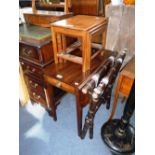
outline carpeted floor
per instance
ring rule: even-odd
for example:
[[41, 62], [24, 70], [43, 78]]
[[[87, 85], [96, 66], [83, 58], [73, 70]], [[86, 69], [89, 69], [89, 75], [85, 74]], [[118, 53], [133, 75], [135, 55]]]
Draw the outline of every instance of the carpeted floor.
[[[104, 144], [101, 139], [100, 132], [101, 126], [106, 122], [109, 117], [111, 110], [106, 110], [105, 106], [101, 106], [95, 117], [94, 133], [94, 137], [91, 141], [88, 136], [88, 134], [84, 140], [82, 140], [77, 136], [76, 115], [75, 102], [75, 98], [72, 94], [67, 94], [62, 100], [60, 104], [57, 109], [57, 115], [58, 119], [56, 123], [53, 120], [43, 108], [37, 104], [33, 105], [30, 103], [23, 107], [20, 106], [19, 111], [20, 120], [19, 121], [20, 149], [20, 155], [111, 155], [110, 151], [107, 148]], [[121, 118], [124, 106], [119, 103], [116, 112], [115, 118]], [[84, 110], [83, 121], [88, 110], [87, 106]], [[135, 120], [134, 115], [131, 120], [131, 124], [134, 125]]]

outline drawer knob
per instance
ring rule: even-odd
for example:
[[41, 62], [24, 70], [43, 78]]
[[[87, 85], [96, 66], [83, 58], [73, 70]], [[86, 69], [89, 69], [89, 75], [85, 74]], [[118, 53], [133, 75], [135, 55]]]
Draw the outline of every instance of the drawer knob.
[[27, 69], [31, 68], [29, 67], [31, 66], [27, 66]]
[[31, 85], [31, 87], [32, 87], [36, 89], [38, 86], [38, 84], [37, 83], [33, 84], [31, 80], [29, 81]]
[[35, 91], [34, 93], [33, 91], [33, 95], [36, 99], [40, 99], [42, 97], [40, 95], [36, 95]]
[[60, 74], [58, 74], [55, 76], [59, 79], [62, 79], [64, 77]]
[[32, 72], [35, 72], [37, 70], [34, 68], [33, 67]]
[[60, 83], [62, 82], [58, 82], [56, 85], [56, 87], [60, 88], [62, 84]]
[[24, 62], [21, 62], [21, 65], [24, 65]]

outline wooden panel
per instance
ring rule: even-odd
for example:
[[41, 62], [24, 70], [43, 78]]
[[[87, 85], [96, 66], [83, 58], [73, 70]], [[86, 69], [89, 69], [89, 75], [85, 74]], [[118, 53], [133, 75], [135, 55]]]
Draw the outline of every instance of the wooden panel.
[[44, 46], [43, 47], [41, 50], [42, 58], [44, 63], [47, 63], [53, 61], [54, 57], [53, 52], [53, 46], [51, 41], [50, 43], [49, 43]]
[[121, 83], [122, 83], [120, 87], [120, 90], [119, 91], [125, 95], [128, 96], [133, 83], [133, 80], [130, 78], [126, 76], [123, 76], [122, 79]]
[[91, 15], [97, 15], [99, 14], [98, 10], [99, 0], [72, 0], [72, 10], [74, 13], [75, 14]]

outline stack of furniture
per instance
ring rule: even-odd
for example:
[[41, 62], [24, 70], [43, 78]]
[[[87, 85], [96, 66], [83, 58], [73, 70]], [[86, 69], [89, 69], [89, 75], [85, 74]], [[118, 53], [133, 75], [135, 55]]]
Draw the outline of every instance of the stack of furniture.
[[[65, 12], [61, 13], [49, 11], [40, 11], [36, 9], [34, 1], [32, 1], [32, 12], [25, 14], [26, 24], [20, 25], [20, 43], [19, 47], [20, 61], [23, 70], [29, 93], [31, 101], [33, 101], [43, 105], [54, 119], [55, 120], [57, 119], [56, 110], [59, 100], [63, 93], [63, 90], [70, 93], [74, 94], [76, 97], [77, 125], [78, 131], [78, 135], [81, 136], [82, 124], [82, 111], [84, 106], [88, 104], [88, 96], [81, 93], [81, 89], [85, 84], [94, 74], [102, 65], [104, 60], [110, 55], [113, 55], [113, 53], [109, 51], [104, 50], [106, 38], [106, 34], [107, 26], [108, 21], [107, 18], [96, 16], [89, 16], [93, 14], [82, 15], [73, 16], [72, 13]], [[102, 43], [100, 44], [93, 42], [93, 38], [98, 35], [102, 35]], [[95, 1], [97, 2], [94, 7], [99, 7], [99, 1]], [[96, 14], [93, 15], [98, 15], [98, 9], [96, 9]], [[90, 7], [88, 3], [87, 2], [87, 6]], [[71, 38], [68, 41], [68, 37]], [[64, 20], [58, 21], [60, 19]], [[51, 30], [48, 28], [51, 27]]]
[[[54, 57], [55, 63], [50, 65], [44, 69], [44, 78], [47, 85], [46, 92], [50, 91], [52, 89], [48, 87], [56, 87], [73, 94], [76, 96], [76, 102], [77, 120], [78, 134], [81, 138], [82, 124], [82, 110], [87, 103], [88, 105], [88, 95], [81, 95], [81, 89], [84, 84], [93, 74], [100, 65], [104, 61], [106, 52], [103, 49], [105, 45], [107, 25], [108, 21], [105, 17], [90, 16], [86, 15], [77, 15], [51, 24], [53, 47]], [[102, 34], [102, 44], [96, 44], [92, 42], [92, 37]], [[77, 38], [76, 42], [67, 47], [66, 40], [66, 36]], [[47, 96], [50, 100], [50, 104], [53, 104], [55, 107], [54, 97]], [[57, 119], [56, 110], [54, 108], [55, 113], [54, 118]], [[49, 94], [51, 93], [46, 93]]]

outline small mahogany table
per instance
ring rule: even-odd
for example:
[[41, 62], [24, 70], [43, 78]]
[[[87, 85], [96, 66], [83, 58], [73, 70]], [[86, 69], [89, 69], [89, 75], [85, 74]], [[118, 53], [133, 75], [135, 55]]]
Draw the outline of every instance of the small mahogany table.
[[120, 73], [119, 75], [118, 82], [116, 89], [116, 92], [114, 100], [111, 114], [109, 119], [110, 121], [113, 117], [114, 116], [117, 104], [117, 101], [120, 93], [123, 97], [122, 104], [123, 102], [125, 99], [125, 98], [129, 96], [131, 88], [135, 78], [135, 57], [133, 57], [130, 61], [123, 69]]
[[[83, 15], [79, 15], [71, 17], [70, 18], [55, 22], [51, 24], [52, 36], [54, 55], [55, 64], [63, 62], [65, 60], [66, 60], [83, 65], [82, 66], [82, 71], [85, 72], [89, 70], [90, 69], [91, 61], [100, 53], [100, 49], [101, 49], [105, 47], [106, 35], [108, 19], [103, 17], [92, 16]], [[78, 41], [75, 42], [68, 47], [67, 48], [66, 41], [66, 36], [75, 37]], [[102, 45], [94, 43], [92, 43], [92, 38], [96, 36], [97, 35], [102, 35]], [[76, 49], [80, 49], [82, 54], [82, 57], [77, 56], [70, 53]], [[92, 54], [92, 47], [96, 49], [97, 49], [95, 53]]]
[[53, 94], [53, 88], [56, 87], [66, 91], [67, 92], [74, 94], [76, 97], [76, 103], [77, 121], [78, 135], [81, 136], [82, 124], [82, 110], [86, 104], [87, 105], [89, 103], [88, 96], [82, 94], [81, 89], [90, 79], [98, 70], [102, 65], [104, 61], [108, 56], [112, 55], [116, 55], [116, 53], [115, 52], [105, 51], [102, 50], [103, 54], [104, 55], [100, 56], [99, 55], [94, 59], [92, 61], [90, 70], [84, 73], [82, 71], [82, 66], [78, 64], [68, 61], [65, 63], [64, 64], [60, 63], [56, 64], [54, 63], [44, 68], [44, 79], [46, 83], [46, 89], [45, 87], [47, 97], [49, 102], [49, 104], [53, 105], [52, 108], [53, 116], [55, 121], [57, 119], [56, 110], [55, 97]]

